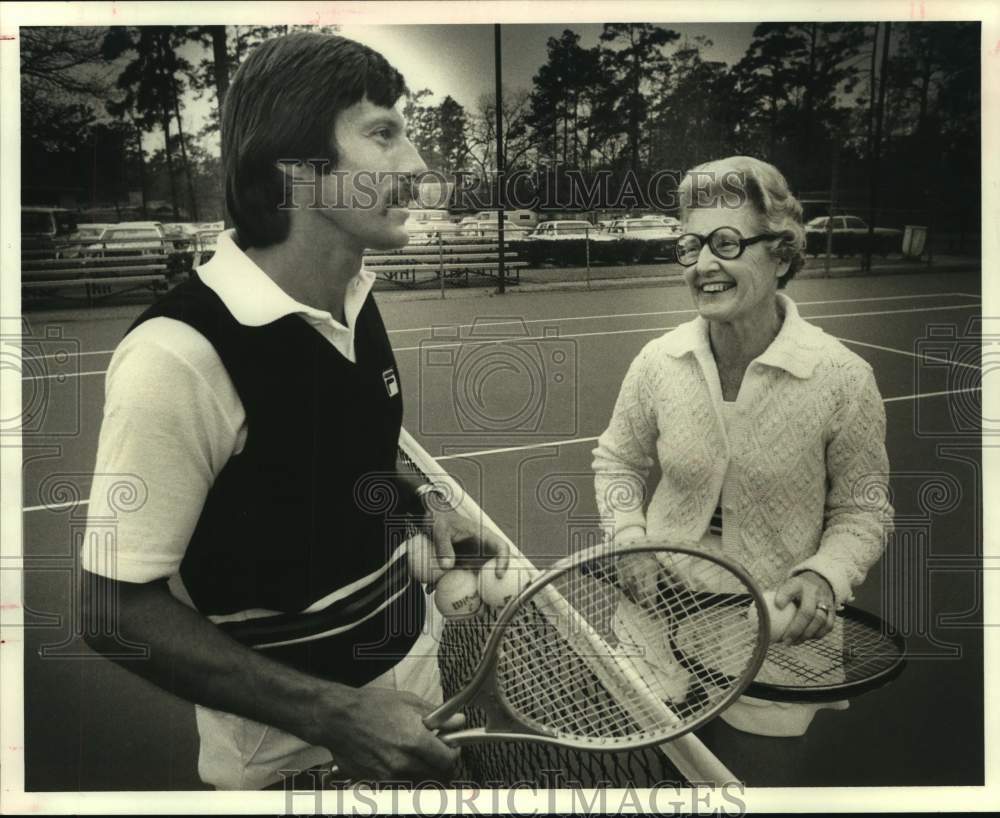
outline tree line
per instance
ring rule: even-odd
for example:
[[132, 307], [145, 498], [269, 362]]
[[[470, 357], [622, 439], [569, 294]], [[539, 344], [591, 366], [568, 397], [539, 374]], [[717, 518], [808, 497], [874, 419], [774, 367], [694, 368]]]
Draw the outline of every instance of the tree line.
[[[605, 24], [596, 45], [586, 48], [571, 27], [547, 41], [546, 56], [528, 88], [505, 88], [501, 103], [502, 141], [506, 170], [596, 173], [645, 178], [667, 167], [681, 171], [707, 160], [734, 153], [751, 154], [777, 164], [803, 198], [836, 198], [845, 207], [879, 209], [883, 223], [925, 216], [953, 230], [972, 230], [979, 221], [980, 26], [976, 22], [834, 23], [803, 22], [758, 24], [744, 55], [732, 65], [708, 58], [712, 44], [706, 37], [686, 37], [664, 25]], [[143, 210], [153, 200], [166, 201], [174, 218], [222, 218], [218, 112], [231, 76], [245, 54], [261, 40], [297, 27], [179, 26], [101, 29], [42, 28], [22, 30], [22, 119], [24, 179], [39, 191], [74, 182], [83, 202], [124, 201], [127, 191], [141, 191]], [[450, 96], [437, 103], [431, 88], [409, 91], [404, 107], [413, 140], [430, 167], [444, 173], [469, 172], [486, 179], [496, 167], [496, 99], [487, 93], [467, 109]], [[214, 100], [208, 122], [197, 134], [183, 128], [184, 101], [190, 93]], [[144, 151], [142, 134], [160, 134], [164, 148]]]
[[[114, 202], [113, 209], [180, 220], [217, 220], [223, 217], [221, 163], [218, 148], [220, 112], [230, 78], [247, 52], [265, 39], [297, 29], [333, 30], [329, 27], [286, 26], [149, 26], [94, 28], [47, 27], [21, 29], [22, 169], [23, 200], [50, 201], [62, 191], [95, 208]], [[206, 124], [196, 133], [185, 132], [182, 115], [189, 92], [199, 99], [207, 96], [214, 101]], [[156, 132], [164, 146], [154, 150], [145, 149], [142, 136]], [[129, 193], [137, 190], [140, 202], [129, 203]], [[192, 61], [184, 56], [185, 52], [201, 55]]]

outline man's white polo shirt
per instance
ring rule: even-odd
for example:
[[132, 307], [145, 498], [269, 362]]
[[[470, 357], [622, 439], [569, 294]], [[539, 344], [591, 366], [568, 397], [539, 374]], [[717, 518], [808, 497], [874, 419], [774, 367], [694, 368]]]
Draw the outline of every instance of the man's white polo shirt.
[[[190, 326], [173, 318], [155, 317], [130, 332], [115, 351], [107, 373], [104, 414], [89, 508], [90, 520], [114, 520], [117, 555], [92, 545], [84, 549], [83, 567], [90, 572], [132, 582], [146, 582], [176, 575], [211, 486], [231, 456], [242, 451], [247, 433], [245, 412], [230, 378], [210, 341]], [[296, 302], [241, 251], [229, 230], [219, 236], [215, 257], [197, 270], [204, 283], [216, 293], [238, 322], [246, 326], [262, 326], [294, 313], [311, 325], [346, 358], [354, 363], [354, 334], [357, 317], [373, 285], [375, 274], [362, 269], [346, 288], [344, 309], [346, 325], [334, 319], [330, 313]], [[123, 480], [135, 485], [135, 500], [126, 512], [120, 511]]]

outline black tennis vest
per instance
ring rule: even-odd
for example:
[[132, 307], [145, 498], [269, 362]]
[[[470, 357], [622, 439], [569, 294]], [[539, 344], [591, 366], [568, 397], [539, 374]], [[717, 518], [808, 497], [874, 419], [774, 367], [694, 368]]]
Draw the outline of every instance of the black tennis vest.
[[[247, 440], [243, 451], [230, 459], [211, 488], [179, 571], [196, 609], [206, 615], [230, 614], [253, 609], [277, 610], [281, 615], [219, 625], [236, 639], [307, 672], [357, 687], [391, 668], [412, 646], [424, 623], [425, 603], [422, 588], [409, 577], [405, 558], [389, 560], [407, 534], [399, 523], [405, 502], [390, 487], [402, 418], [401, 384], [389, 341], [374, 298], [369, 294], [357, 318], [355, 330], [356, 363], [351, 363], [299, 316], [290, 315], [260, 327], [241, 326], [210, 288], [195, 275], [144, 312], [129, 330], [154, 317], [163, 316], [186, 322], [210, 341], [229, 374], [247, 415]], [[302, 611], [330, 594], [336, 599], [311, 613]]]

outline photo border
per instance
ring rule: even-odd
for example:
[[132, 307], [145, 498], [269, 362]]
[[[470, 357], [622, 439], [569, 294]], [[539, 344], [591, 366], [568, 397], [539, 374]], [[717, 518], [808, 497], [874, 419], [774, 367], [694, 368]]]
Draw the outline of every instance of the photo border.
[[[428, 2], [250, 4], [242, 1], [207, 4], [159, 3], [8, 3], [0, 6], [0, 88], [3, 110], [0, 119], [0, 232], [1, 241], [0, 320], [14, 323], [20, 318], [19, 227], [20, 168], [18, 27], [22, 25], [80, 25], [214, 23], [372, 24], [391, 19], [394, 24], [592, 22], [747, 22], [747, 3], [723, 0], [694, 4], [683, 0], [619, 3], [589, 2], [515, 2], [442, 3]], [[4, 487], [0, 512], [0, 596], [3, 621], [0, 627], [0, 708], [0, 800], [3, 812], [108, 814], [123, 813], [257, 814], [285, 812], [284, 792], [102, 792], [64, 793], [24, 792], [23, 648], [20, 637], [22, 586], [18, 564], [21, 554], [21, 462], [19, 445], [0, 440], [0, 481]], [[998, 99], [1000, 95], [1000, 3], [979, 0], [975, 2], [846, 0], [821, 4], [786, 0], [766, 4], [769, 20], [867, 21], [978, 20], [982, 22], [982, 206], [983, 271], [983, 316], [1000, 315], [995, 267], [1000, 241], [996, 225], [1000, 210]], [[821, 812], [868, 810], [956, 811], [1000, 808], [998, 781], [998, 695], [985, 696], [985, 787], [932, 787], [748, 789], [745, 802], [750, 810]], [[19, 373], [6, 369], [0, 372], [0, 401], [6, 418], [22, 403]], [[984, 497], [999, 496], [1000, 450], [996, 445], [983, 447]], [[1000, 623], [1000, 576], [984, 570], [984, 623]], [[997, 628], [985, 625], [986, 691], [1000, 681]], [[997, 557], [1000, 503], [984, 503], [984, 554]], [[984, 417], [999, 407], [997, 376], [983, 380]], [[518, 810], [551, 809], [552, 803], [522, 791], [513, 802]], [[375, 797], [381, 810], [392, 806], [387, 794]], [[572, 808], [572, 802], [559, 797], [556, 807]], [[302, 796], [295, 801], [297, 810], [309, 806]], [[916, 712], [913, 718], [940, 717]], [[396, 805], [406, 810], [406, 798]]]

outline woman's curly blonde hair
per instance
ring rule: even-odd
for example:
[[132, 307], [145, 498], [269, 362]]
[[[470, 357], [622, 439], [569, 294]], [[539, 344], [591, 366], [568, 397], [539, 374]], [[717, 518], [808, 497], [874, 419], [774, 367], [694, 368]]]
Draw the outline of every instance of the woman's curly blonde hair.
[[678, 188], [682, 220], [686, 220], [689, 210], [701, 207], [740, 207], [748, 198], [758, 215], [760, 231], [781, 234], [781, 242], [772, 250], [778, 258], [789, 263], [788, 271], [778, 279], [778, 287], [783, 288], [804, 265], [806, 240], [802, 219], [802, 206], [792, 193], [784, 176], [771, 164], [749, 156], [731, 156], [698, 165], [687, 172]]

